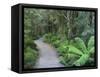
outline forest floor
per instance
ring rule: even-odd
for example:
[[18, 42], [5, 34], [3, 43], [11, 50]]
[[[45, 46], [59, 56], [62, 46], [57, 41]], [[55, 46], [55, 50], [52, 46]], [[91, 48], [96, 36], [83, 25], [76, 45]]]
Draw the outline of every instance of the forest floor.
[[59, 61], [58, 54], [56, 50], [50, 45], [42, 41], [44, 40], [42, 38], [34, 41], [37, 46], [39, 50], [39, 57], [36, 63], [35, 68], [47, 68], [60, 67], [64, 67]]

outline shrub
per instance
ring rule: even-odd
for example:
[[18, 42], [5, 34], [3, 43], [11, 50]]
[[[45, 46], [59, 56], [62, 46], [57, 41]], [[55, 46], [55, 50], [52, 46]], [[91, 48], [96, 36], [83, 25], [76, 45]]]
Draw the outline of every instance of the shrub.
[[24, 43], [24, 48], [27, 48], [28, 46], [36, 50], [37, 50], [36, 45], [34, 42], [34, 40], [30, 37], [25, 37], [24, 41], [25, 45]]
[[60, 41], [59, 45], [58, 43], [57, 51], [58, 51], [60, 55], [65, 54], [67, 53], [68, 49], [67, 44], [68, 46], [68, 41], [66, 40], [64, 41]]
[[68, 41], [66, 38], [62, 39], [57, 36], [58, 35], [54, 35], [50, 33], [48, 35], [47, 33], [44, 37], [45, 42], [47, 42], [54, 46], [56, 49], [57, 47], [57, 50], [59, 54], [60, 57], [59, 58], [61, 63], [65, 65], [66, 66], [82, 66], [88, 64], [89, 65], [93, 65], [94, 61], [94, 56], [93, 58], [94, 52], [94, 36], [91, 36], [90, 39], [89, 39], [87, 44], [85, 44], [85, 43], [81, 38], [77, 37], [72, 40]]
[[80, 66], [87, 65], [85, 66], [89, 65], [93, 65], [94, 61], [94, 55], [93, 57], [94, 51], [94, 36], [91, 36], [89, 40], [88, 41], [87, 46], [82, 39], [78, 37], [73, 40], [72, 39], [68, 45], [68, 41], [64, 42], [63, 40], [62, 44], [61, 42], [58, 48], [57, 49], [60, 55], [59, 54], [60, 57], [59, 58], [61, 63], [68, 67], [73, 66]]
[[45, 42], [46, 42], [50, 43], [51, 41], [52, 34], [50, 33], [46, 34], [43, 36]]
[[32, 47], [33, 45], [33, 39], [29, 37], [26, 37], [24, 40], [25, 45], [24, 43], [26, 49], [27, 45], [28, 46]]
[[24, 65], [25, 69], [33, 68], [34, 65], [38, 56], [38, 55], [37, 51], [29, 47], [28, 46], [25, 50], [24, 55]]
[[52, 44], [57, 40], [61, 40], [60, 39], [57, 35], [49, 33], [47, 34], [45, 34], [43, 38], [44, 38], [44, 41]]
[[[68, 48], [69, 48], [68, 52], [70, 53], [77, 54], [79, 56], [81, 56], [76, 60], [71, 63], [76, 66], [81, 66], [86, 65], [89, 61], [90, 65], [94, 63], [93, 62], [94, 57], [90, 55], [92, 54], [93, 56], [94, 52], [94, 36], [91, 36], [89, 40], [88, 39], [87, 47], [86, 45], [82, 39], [78, 37], [76, 39], [75, 37], [75, 41], [74, 44], [73, 42], [74, 46], [69, 45]], [[91, 61], [91, 59], [92, 59], [92, 60]]]
[[56, 40], [60, 40], [60, 38], [56, 35], [52, 35], [51, 40], [52, 45]]
[[53, 43], [54, 47], [57, 48], [58, 48], [61, 42], [61, 40], [55, 40]]

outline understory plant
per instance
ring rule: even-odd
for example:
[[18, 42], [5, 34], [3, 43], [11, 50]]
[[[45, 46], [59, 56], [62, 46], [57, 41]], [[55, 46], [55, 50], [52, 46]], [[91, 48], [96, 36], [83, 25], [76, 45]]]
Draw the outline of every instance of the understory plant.
[[35, 50], [29, 47], [28, 46], [25, 50], [24, 57], [24, 68], [26, 69], [33, 68], [37, 59], [38, 55], [38, 52]]
[[58, 43], [60, 41], [60, 37], [54, 34], [50, 33], [46, 34], [45, 34], [43, 38], [44, 38], [44, 41], [49, 43], [53, 45], [57, 45], [55, 44]]
[[47, 33], [44, 39], [46, 43], [47, 42], [53, 45], [57, 50], [59, 54], [59, 59], [61, 63], [68, 67], [73, 66], [85, 66], [83, 65], [87, 66], [85, 65], [89, 66], [87, 65], [93, 65], [94, 63], [94, 50], [95, 52], [94, 45], [94, 36], [91, 36], [86, 44], [85, 43], [80, 37], [77, 37], [72, 40], [68, 41], [70, 40], [67, 40], [67, 38], [64, 40], [62, 40], [62, 39], [55, 36], [51, 34], [48, 35]]
[[36, 62], [38, 55], [38, 49], [36, 48], [36, 44], [35, 44], [33, 39], [30, 37], [25, 37], [24, 42], [25, 43], [24, 46], [24, 68], [27, 69], [32, 69], [34, 66]]
[[61, 63], [62, 63], [66, 66], [82, 66], [87, 65], [85, 66], [89, 65], [93, 65], [94, 63], [94, 50], [95, 52], [94, 45], [94, 36], [91, 36], [89, 40], [88, 41], [87, 46], [82, 39], [78, 37], [76, 37], [73, 41], [72, 40], [70, 44], [66, 46], [67, 55], [63, 54], [66, 56], [60, 56]]

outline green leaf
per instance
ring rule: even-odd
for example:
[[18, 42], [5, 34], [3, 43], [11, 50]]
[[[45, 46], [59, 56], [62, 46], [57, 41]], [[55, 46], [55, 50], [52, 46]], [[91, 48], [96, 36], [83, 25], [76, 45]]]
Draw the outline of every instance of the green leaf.
[[94, 45], [94, 36], [91, 36], [88, 42], [88, 50], [90, 50]]
[[66, 59], [67, 62], [65, 63], [69, 63], [68, 64], [73, 66], [73, 63], [80, 58], [80, 56], [75, 54], [68, 53], [68, 57]]
[[88, 61], [89, 57], [89, 55], [87, 54], [83, 54], [78, 60], [74, 62], [74, 65], [77, 66], [82, 66]]
[[60, 56], [59, 58], [60, 62], [61, 63], [65, 65], [66, 65], [66, 60], [65, 62], [64, 57]]
[[94, 51], [94, 47], [92, 47], [89, 51], [89, 53], [94, 53], [95, 49]]
[[70, 48], [69, 49], [68, 52], [71, 53], [79, 55], [82, 55], [83, 54], [82, 51], [75, 47], [71, 45], [70, 45], [66, 47]]
[[68, 48], [66, 47], [68, 46], [63, 45], [57, 48], [57, 49], [61, 55], [62, 54], [67, 53]]
[[86, 46], [84, 42], [81, 38], [77, 37], [76, 39], [75, 37], [76, 47], [82, 51], [84, 52], [82, 53], [86, 53], [87, 51], [87, 50]]
[[57, 41], [53, 42], [53, 45], [56, 47], [58, 47], [60, 43], [60, 40], [55, 40]]

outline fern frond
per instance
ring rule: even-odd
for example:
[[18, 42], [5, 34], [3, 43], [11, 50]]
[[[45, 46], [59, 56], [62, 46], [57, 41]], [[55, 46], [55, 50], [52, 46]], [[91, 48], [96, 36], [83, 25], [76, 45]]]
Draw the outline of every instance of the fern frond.
[[87, 51], [87, 50], [86, 46], [84, 42], [81, 38], [77, 37], [76, 39], [75, 37], [76, 47], [82, 51], [84, 53], [88, 52]]
[[84, 53], [82, 51], [75, 47], [71, 45], [67, 46], [68, 48], [68, 52], [71, 53], [79, 55], [82, 55]]

